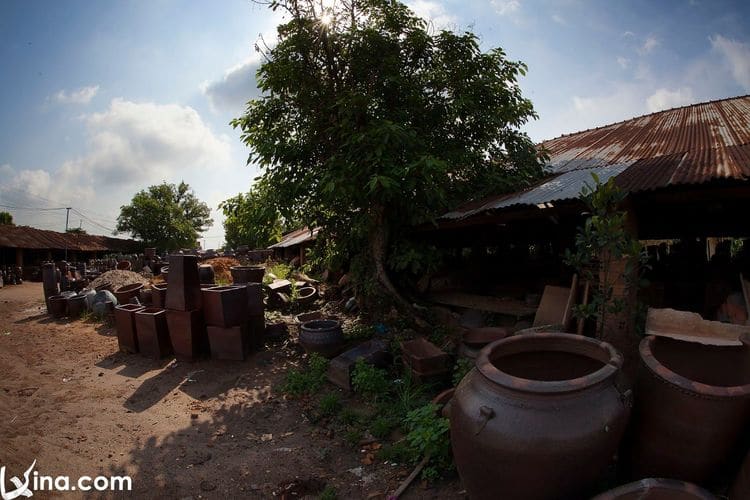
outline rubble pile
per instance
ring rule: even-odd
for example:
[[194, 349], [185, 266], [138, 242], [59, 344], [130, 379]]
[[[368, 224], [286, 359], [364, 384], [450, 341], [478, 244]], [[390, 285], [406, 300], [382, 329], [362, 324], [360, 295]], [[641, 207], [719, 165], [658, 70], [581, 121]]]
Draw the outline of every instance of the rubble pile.
[[97, 291], [106, 290], [113, 292], [123, 286], [139, 283], [145, 285], [150, 281], [140, 274], [135, 272], [123, 270], [112, 270], [103, 273], [89, 284], [88, 289], [92, 289]]

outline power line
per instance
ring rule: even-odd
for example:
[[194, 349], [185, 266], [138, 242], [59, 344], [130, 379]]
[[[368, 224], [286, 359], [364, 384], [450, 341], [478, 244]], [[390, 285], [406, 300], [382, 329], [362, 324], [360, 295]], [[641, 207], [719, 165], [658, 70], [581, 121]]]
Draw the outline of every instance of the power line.
[[0, 207], [18, 210], [44, 211], [66, 210], [66, 207], [43, 208], [41, 207], [23, 207], [1, 204], [0, 203]]
[[72, 208], [73, 212], [79, 216], [86, 220], [90, 223], [102, 229], [106, 230], [110, 232], [115, 232], [115, 229], [107, 227], [89, 218], [89, 217], [82, 213], [78, 210], [74, 208]]

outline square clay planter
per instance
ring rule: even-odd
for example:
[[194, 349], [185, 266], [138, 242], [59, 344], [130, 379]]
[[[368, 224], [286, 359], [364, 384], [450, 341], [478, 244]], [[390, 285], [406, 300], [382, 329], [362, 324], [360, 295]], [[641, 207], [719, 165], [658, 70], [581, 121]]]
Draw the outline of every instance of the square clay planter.
[[251, 348], [249, 326], [248, 322], [241, 325], [229, 327], [207, 326], [208, 337], [210, 345], [211, 357], [215, 359], [230, 360], [244, 360]]
[[257, 350], [261, 349], [264, 345], [266, 336], [265, 316], [261, 314], [262, 315], [254, 315], [249, 317], [246, 323], [249, 331], [250, 344], [252, 349]]
[[206, 327], [202, 309], [197, 309], [190, 311], [181, 311], [166, 309], [166, 318], [169, 330], [169, 336], [176, 357], [181, 360], [189, 361], [193, 361], [202, 357], [208, 353], [208, 340], [206, 334]]
[[185, 311], [189, 311], [201, 308], [202, 302], [200, 283], [198, 272], [198, 257], [189, 255], [169, 255], [169, 279], [167, 283], [167, 291], [165, 301], [165, 305], [166, 309]]
[[152, 303], [154, 307], [164, 308], [166, 303], [167, 284], [154, 284], [151, 289], [152, 291]]
[[247, 299], [247, 312], [248, 316], [254, 316], [263, 315], [264, 313], [263, 291], [261, 283], [249, 283], [246, 285]]
[[202, 298], [205, 321], [207, 325], [225, 327], [238, 326], [246, 320], [247, 314], [247, 292], [245, 287], [231, 286], [215, 286], [202, 290]]
[[118, 343], [120, 350], [131, 353], [139, 353], [138, 340], [136, 332], [135, 313], [146, 308], [136, 304], [123, 304], [125, 305], [116, 306], [114, 311], [115, 325], [117, 333]]
[[419, 337], [413, 340], [407, 341], [401, 343], [403, 362], [414, 371], [424, 374], [430, 374], [439, 372], [449, 367], [449, 355], [423, 337]]
[[151, 307], [135, 312], [135, 324], [139, 350], [141, 354], [155, 359], [159, 359], [173, 353], [170, 341], [165, 310]]

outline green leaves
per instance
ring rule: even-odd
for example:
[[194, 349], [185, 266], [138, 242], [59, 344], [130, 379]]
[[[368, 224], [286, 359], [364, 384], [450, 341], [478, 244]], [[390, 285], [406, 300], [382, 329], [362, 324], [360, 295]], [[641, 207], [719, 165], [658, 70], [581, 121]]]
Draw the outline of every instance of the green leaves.
[[[322, 25], [315, 2], [275, 1], [274, 6], [288, 10], [290, 20], [278, 28], [278, 41], [265, 55], [267, 59], [256, 75], [264, 96], [249, 102], [245, 115], [232, 121], [232, 125], [240, 129], [243, 142], [251, 149], [250, 160], [265, 169], [263, 177], [273, 189], [275, 206], [281, 213], [301, 213], [301, 223], [323, 227], [324, 234], [339, 240], [335, 249], [345, 258], [368, 258], [373, 228], [383, 225], [383, 233], [398, 245], [414, 225], [431, 220], [469, 198], [525, 187], [541, 174], [541, 161], [530, 139], [517, 128], [536, 116], [530, 101], [522, 97], [517, 81], [526, 69], [522, 63], [508, 60], [501, 48], [483, 52], [474, 33], [428, 32], [426, 23], [397, 1], [363, 0], [335, 4], [334, 24]], [[374, 220], [374, 206], [386, 208], [381, 220]]]
[[195, 196], [188, 184], [181, 182], [177, 185], [164, 182], [141, 191], [136, 194], [129, 205], [122, 206], [117, 225], [117, 232], [130, 232], [134, 237], [142, 240], [146, 245], [169, 251], [181, 248], [195, 248], [199, 234], [207, 230], [214, 223], [210, 216], [210, 208]]

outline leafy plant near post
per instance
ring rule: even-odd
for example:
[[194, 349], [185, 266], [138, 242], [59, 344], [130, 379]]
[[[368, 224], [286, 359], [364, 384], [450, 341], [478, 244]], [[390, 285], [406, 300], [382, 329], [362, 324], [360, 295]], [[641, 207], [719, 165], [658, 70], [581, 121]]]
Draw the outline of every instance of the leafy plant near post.
[[[641, 244], [627, 229], [627, 213], [620, 208], [627, 195], [614, 184], [614, 177], [603, 184], [597, 175], [592, 173], [594, 185], [586, 184], [582, 190], [580, 198], [588, 207], [590, 214], [576, 235], [574, 251], [566, 250], [565, 262], [576, 269], [583, 281], [588, 281], [591, 285], [592, 295], [588, 305], [577, 305], [573, 311], [578, 318], [597, 319], [597, 338], [604, 338], [607, 321], [615, 315], [620, 315], [631, 302], [628, 298], [629, 294], [635, 293], [640, 283], [641, 270], [647, 265], [648, 257]], [[624, 284], [624, 293], [616, 292], [615, 287]]]
[[283, 216], [300, 213], [308, 227], [322, 227], [320, 238], [330, 247], [321, 252], [332, 259], [351, 259], [351, 269], [366, 296], [384, 293], [407, 310], [411, 310], [389, 277], [388, 262], [396, 269], [423, 269], [422, 252], [405, 243], [413, 226], [430, 221], [450, 207], [474, 197], [516, 189], [541, 175], [540, 160], [531, 140], [517, 129], [535, 115], [531, 102], [522, 97], [517, 79], [527, 70], [522, 63], [508, 60], [500, 47], [483, 53], [474, 33], [429, 32], [427, 23], [397, 0], [353, 0], [326, 2], [275, 0], [261, 3], [286, 11], [289, 21], [279, 27], [276, 43], [262, 49], [265, 61], [256, 75], [263, 96], [248, 103], [246, 114], [231, 123], [242, 131], [242, 140], [251, 148], [250, 160], [264, 169], [263, 177], [273, 189], [269, 195]]

